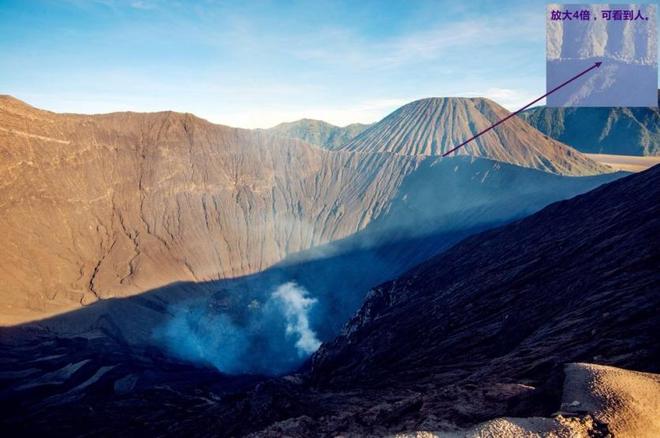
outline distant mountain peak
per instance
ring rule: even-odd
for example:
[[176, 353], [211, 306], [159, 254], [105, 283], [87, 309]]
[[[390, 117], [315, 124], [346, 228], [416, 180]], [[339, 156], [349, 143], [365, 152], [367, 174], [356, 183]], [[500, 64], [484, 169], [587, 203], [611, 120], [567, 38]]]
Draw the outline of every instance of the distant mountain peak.
[[370, 125], [356, 123], [341, 127], [332, 124], [321, 120], [305, 118], [296, 121], [281, 123], [265, 131], [273, 134], [286, 137], [299, 139], [315, 145], [321, 146], [328, 149], [337, 149], [347, 143]]

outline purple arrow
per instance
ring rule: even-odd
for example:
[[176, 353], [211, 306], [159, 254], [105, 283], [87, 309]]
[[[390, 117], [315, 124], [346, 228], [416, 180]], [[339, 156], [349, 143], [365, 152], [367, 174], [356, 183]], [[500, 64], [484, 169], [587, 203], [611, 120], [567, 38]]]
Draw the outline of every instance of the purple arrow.
[[573, 81], [584, 75], [590, 71], [601, 66], [602, 62], [595, 62], [592, 66], [562, 83], [538, 98], [521, 108], [487, 128], [455, 147], [444, 153], [441, 157], [444, 157], [459, 149], [471, 141], [475, 139], [499, 125], [514, 116], [528, 108], [539, 101], [563, 87]]

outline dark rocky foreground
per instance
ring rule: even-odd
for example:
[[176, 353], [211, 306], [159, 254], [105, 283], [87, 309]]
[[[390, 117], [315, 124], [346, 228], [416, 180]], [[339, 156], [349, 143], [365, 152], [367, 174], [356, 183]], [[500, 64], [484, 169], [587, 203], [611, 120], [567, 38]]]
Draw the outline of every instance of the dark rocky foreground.
[[50, 436], [184, 435], [189, 436], [298, 436], [375, 435], [422, 430], [458, 430], [498, 416], [548, 416], [559, 408], [565, 362], [584, 361], [658, 373], [660, 311], [660, 166], [647, 171], [615, 181], [571, 200], [556, 203], [527, 218], [469, 238], [404, 275], [371, 291], [360, 311], [333, 342], [325, 343], [298, 374], [272, 379], [223, 376], [214, 371], [174, 361], [155, 351], [128, 346], [105, 328], [96, 336], [65, 338], [47, 333], [3, 328], [0, 359], [1, 432], [6, 436], [46, 433]]

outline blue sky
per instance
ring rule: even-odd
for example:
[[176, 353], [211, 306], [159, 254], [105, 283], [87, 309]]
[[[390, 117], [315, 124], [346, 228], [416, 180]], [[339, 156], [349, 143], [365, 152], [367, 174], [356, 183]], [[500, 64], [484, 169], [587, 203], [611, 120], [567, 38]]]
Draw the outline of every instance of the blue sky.
[[508, 2], [504, 1], [463, 2], [425, 1], [220, 1], [96, 0], [0, 1], [0, 94], [11, 94], [35, 106], [56, 111], [92, 113], [126, 110], [141, 111], [172, 110], [190, 112], [218, 123], [242, 127], [266, 127], [304, 117], [323, 119], [339, 125], [376, 121], [399, 106], [414, 99], [433, 96], [488, 96], [512, 110], [545, 92], [545, 1]]

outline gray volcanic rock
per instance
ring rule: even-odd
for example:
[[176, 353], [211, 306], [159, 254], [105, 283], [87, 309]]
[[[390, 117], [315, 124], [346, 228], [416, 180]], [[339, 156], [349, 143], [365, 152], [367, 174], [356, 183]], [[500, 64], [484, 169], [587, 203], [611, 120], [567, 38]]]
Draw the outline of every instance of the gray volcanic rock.
[[[354, 151], [386, 152], [400, 155], [441, 155], [510, 114], [507, 110], [490, 100], [482, 98], [430, 98], [416, 101], [402, 107], [367, 129], [340, 149]], [[459, 149], [455, 154], [484, 157], [503, 162], [565, 175], [587, 175], [605, 172], [605, 168], [565, 145], [547, 137], [523, 121], [514, 117]]]
[[659, 107], [643, 108], [554, 108], [541, 106], [530, 109], [520, 114], [521, 118], [545, 134], [557, 140], [572, 146], [582, 152], [622, 155], [660, 156], [660, 111]]
[[369, 125], [356, 123], [341, 127], [320, 120], [306, 119], [302, 119], [297, 121], [282, 123], [266, 130], [267, 132], [285, 137], [296, 138], [312, 144], [321, 146], [328, 149], [336, 149], [347, 143], [360, 133], [366, 129]]

